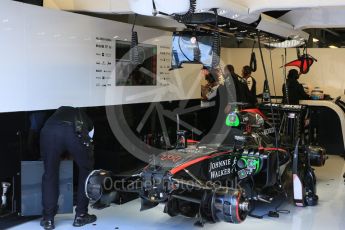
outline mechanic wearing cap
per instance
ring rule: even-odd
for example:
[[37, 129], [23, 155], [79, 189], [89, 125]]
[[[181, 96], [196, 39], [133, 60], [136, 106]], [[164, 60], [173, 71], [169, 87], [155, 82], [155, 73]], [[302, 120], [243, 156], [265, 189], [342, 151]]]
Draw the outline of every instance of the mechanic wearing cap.
[[[304, 89], [303, 85], [298, 82], [299, 77], [300, 75], [296, 69], [291, 69], [288, 74], [286, 83], [288, 87], [288, 97], [287, 99], [286, 92], [286, 88], [284, 83], [282, 87], [283, 95], [283, 103], [285, 103], [289, 102], [289, 104], [299, 104], [299, 100], [306, 100], [310, 99], [310, 97], [304, 90]], [[286, 100], [288, 99], [289, 101]]]
[[96, 216], [88, 214], [88, 207], [89, 201], [85, 194], [84, 189], [85, 181], [93, 166], [93, 147], [92, 143], [93, 131], [93, 124], [89, 117], [79, 108], [65, 106], [61, 106], [47, 121], [41, 131], [40, 138], [40, 145], [41, 153], [44, 164], [44, 173], [42, 179], [42, 195], [43, 217], [40, 223], [44, 229], [55, 229], [54, 218], [58, 210], [59, 184], [59, 168], [61, 155], [66, 151], [71, 155], [78, 166], [79, 172], [77, 197], [76, 208], [76, 215], [73, 224], [76, 228], [96, 221]]

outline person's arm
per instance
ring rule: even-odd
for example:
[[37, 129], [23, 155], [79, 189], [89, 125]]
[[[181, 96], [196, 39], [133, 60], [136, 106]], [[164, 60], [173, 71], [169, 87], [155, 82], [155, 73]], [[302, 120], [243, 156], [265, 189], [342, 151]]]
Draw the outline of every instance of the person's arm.
[[253, 83], [252, 90], [253, 102], [257, 103], [257, 96], [256, 85], [256, 81], [252, 76], [252, 83], [253, 81], [252, 85]]
[[304, 88], [302, 84], [298, 84], [298, 88], [299, 100], [306, 100], [310, 99], [310, 97], [304, 90]]
[[92, 120], [88, 115], [85, 110], [85, 109], [78, 108], [79, 115], [83, 122], [83, 124], [81, 136], [84, 146], [85, 145], [93, 150], [93, 140], [95, 129], [94, 130], [94, 125]]
[[251, 93], [248, 86], [246, 82], [243, 82], [242, 85], [243, 93], [244, 97], [243, 100], [244, 98], [243, 102], [250, 103], [251, 101]]

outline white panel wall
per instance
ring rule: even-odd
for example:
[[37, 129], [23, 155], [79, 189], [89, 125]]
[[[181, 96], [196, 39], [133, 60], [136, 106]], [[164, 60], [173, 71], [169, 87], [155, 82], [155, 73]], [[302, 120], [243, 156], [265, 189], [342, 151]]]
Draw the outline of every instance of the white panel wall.
[[[319, 61], [312, 65], [308, 74], [300, 76], [299, 82], [308, 84], [311, 89], [317, 86], [322, 88], [326, 94], [330, 94], [333, 98], [344, 94], [345, 86], [345, 49], [314, 48], [312, 49], [308, 49], [308, 52]], [[250, 48], [222, 49], [222, 61], [226, 64], [233, 64], [236, 72], [240, 75], [243, 65], [249, 65], [251, 50]], [[277, 95], [282, 95], [283, 74], [281, 66], [282, 66], [282, 56], [284, 53], [284, 49], [274, 49], [272, 52], [272, 58], [273, 70], [276, 87]], [[264, 75], [259, 50], [255, 49], [257, 60], [257, 64], [258, 68], [256, 72], [252, 74], [257, 81], [257, 94], [262, 93], [264, 79]], [[263, 47], [263, 53], [271, 89], [273, 94], [272, 73], [269, 51]], [[296, 49], [287, 49], [287, 62], [297, 59]], [[292, 68], [288, 66], [287, 71]]]
[[[200, 87], [193, 86], [200, 86], [199, 65], [190, 65], [181, 70], [167, 72], [170, 55], [171, 34], [163, 31], [140, 27], [136, 27], [139, 37], [139, 42], [157, 45], [158, 52], [157, 86], [143, 86], [119, 87], [115, 86], [115, 40], [130, 40], [131, 25], [60, 11], [19, 3], [13, 1], [1, 0], [0, 5], [0, 74], [0, 112], [21, 111], [48, 109], [53, 109], [62, 105], [83, 106], [96, 106], [157, 101], [188, 99], [200, 97]], [[106, 53], [111, 64], [108, 75], [109, 79], [107, 87], [96, 87], [97, 66], [95, 62], [104, 60], [96, 55], [100, 51], [96, 46], [98, 37], [110, 39], [111, 48]]]
[[44, 7], [74, 11], [81, 11], [100, 12], [109, 13], [113, 12], [118, 13], [127, 13], [131, 12], [131, 10], [129, 6], [129, 2], [125, 0], [66, 0], [45, 0], [43, 1]]

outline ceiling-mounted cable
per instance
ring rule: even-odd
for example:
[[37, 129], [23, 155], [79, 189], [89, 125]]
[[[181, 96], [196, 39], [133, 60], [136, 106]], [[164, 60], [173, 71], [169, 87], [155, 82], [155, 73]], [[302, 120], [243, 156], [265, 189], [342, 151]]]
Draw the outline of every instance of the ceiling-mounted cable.
[[284, 54], [282, 62], [283, 62], [283, 75], [285, 87], [285, 95], [286, 103], [289, 104], [289, 93], [287, 81], [286, 67], [287, 63], [286, 65], [287, 54], [287, 50], [285, 47], [284, 52]]
[[256, 56], [254, 50], [255, 45], [256, 41], [254, 41], [253, 44], [251, 54], [250, 63], [249, 65], [252, 71], [252, 72], [256, 72], [257, 68], [257, 63]]
[[152, 4], [153, 8], [152, 15], [154, 16], [158, 16], [156, 15], [160, 12], [157, 11], [156, 5], [154, 0], [152, 0]]
[[[270, 108], [272, 116], [273, 123], [272, 124], [274, 130], [275, 140], [274, 144], [275, 144], [277, 159], [277, 163], [278, 167], [277, 168], [277, 173], [278, 183], [279, 187], [282, 187], [281, 180], [280, 169], [279, 164], [280, 166], [280, 162], [278, 150], [278, 133], [276, 127], [275, 121], [276, 121], [275, 117], [275, 113], [273, 109], [271, 94], [270, 90], [269, 85], [267, 85], [268, 89], [268, 97], [270, 105]], [[258, 42], [259, 50], [261, 58], [263, 68], [264, 72], [265, 81], [269, 82], [268, 81], [268, 78], [265, 64], [262, 51], [260, 37], [260, 31], [258, 31]]]
[[131, 32], [131, 40], [130, 49], [130, 61], [134, 66], [138, 66], [140, 64], [139, 59], [138, 42], [138, 35], [136, 31], [134, 31], [135, 24], [136, 22], [137, 14], [135, 14], [134, 19], [134, 20]]
[[134, 28], [136, 24], [137, 14], [134, 14], [134, 21], [133, 22], [131, 31], [133, 32], [134, 30]]
[[[263, 67], [265, 80], [266, 81], [268, 82], [268, 79], [266, 67], [264, 61], [261, 45], [260, 37], [260, 33], [258, 30], [258, 40], [259, 50]], [[271, 94], [269, 84], [268, 87], [268, 97], [270, 105], [271, 105], [270, 108], [272, 116], [272, 120], [275, 121], [275, 114], [273, 109], [272, 102]], [[274, 124], [272, 124], [275, 131], [275, 147], [278, 148], [278, 136], [277, 131], [275, 126], [275, 122], [272, 123]]]
[[215, 19], [216, 17], [215, 29], [213, 37], [212, 48], [212, 65], [211, 65], [213, 69], [217, 68], [219, 66], [220, 62], [220, 57], [221, 47], [220, 49], [221, 43], [221, 39], [218, 26], [218, 14], [217, 9], [214, 9]]
[[[175, 14], [173, 15], [174, 19], [181, 23], [185, 23], [184, 24], [189, 21], [193, 17], [191, 16], [195, 13], [196, 5], [196, 0], [190, 0], [190, 5], [188, 11], [186, 13], [181, 15], [182, 14]], [[153, 1], [154, 3], [154, 0]]]
[[276, 89], [275, 80], [273, 68], [272, 52], [272, 51], [273, 50], [269, 49], [270, 60], [271, 70], [272, 83], [273, 83], [274, 94], [275, 98], [277, 96]]
[[301, 56], [299, 47], [296, 47], [297, 55], [298, 60]]

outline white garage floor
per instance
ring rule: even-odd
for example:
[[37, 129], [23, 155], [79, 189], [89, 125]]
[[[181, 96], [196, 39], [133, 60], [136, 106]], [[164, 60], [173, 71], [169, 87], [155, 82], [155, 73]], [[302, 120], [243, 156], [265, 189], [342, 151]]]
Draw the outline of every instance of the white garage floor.
[[[319, 205], [314, 207], [298, 208], [286, 202], [281, 208], [291, 210], [290, 214], [280, 214], [280, 219], [267, 217], [259, 219], [248, 217], [244, 223], [237, 225], [225, 223], [207, 224], [203, 228], [204, 230], [213, 229], [221, 230], [226, 229], [239, 230], [265, 230], [269, 229], [290, 230], [329, 230], [345, 230], [345, 185], [342, 176], [345, 170], [344, 159], [338, 156], [331, 156], [324, 167], [315, 169], [318, 180], [318, 194], [320, 198]], [[98, 220], [95, 224], [91, 224], [80, 228], [75, 228], [71, 226], [74, 216], [73, 214], [65, 215], [57, 215], [55, 221], [56, 229], [62, 229], [109, 230], [113, 229], [128, 230], [136, 229], [140, 230], [171, 229], [177, 230], [190, 229], [201, 229], [193, 226], [195, 219], [191, 219], [180, 216], [172, 218], [162, 212], [164, 206], [159, 206], [148, 211], [140, 212], [140, 200], [136, 200], [119, 206], [115, 205], [109, 208], [102, 210], [90, 210], [90, 213], [98, 215]], [[11, 228], [11, 230], [43, 229], [39, 225], [39, 220], [36, 220]]]

